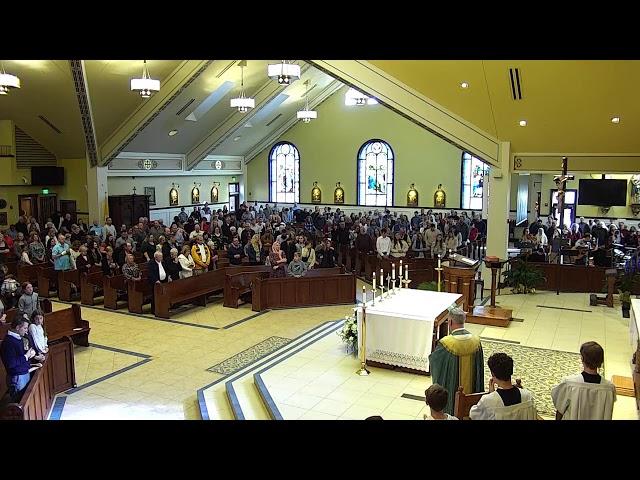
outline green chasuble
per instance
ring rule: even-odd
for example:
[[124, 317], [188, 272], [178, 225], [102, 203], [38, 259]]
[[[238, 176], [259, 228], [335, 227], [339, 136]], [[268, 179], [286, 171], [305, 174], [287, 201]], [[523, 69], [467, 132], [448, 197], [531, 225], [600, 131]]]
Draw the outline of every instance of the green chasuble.
[[464, 329], [458, 329], [440, 340], [436, 348], [429, 356], [430, 368], [433, 383], [438, 383], [448, 391], [448, 401], [444, 412], [453, 415], [455, 394], [459, 386], [463, 386], [465, 394], [484, 392], [484, 363], [483, 352], [479, 337]]

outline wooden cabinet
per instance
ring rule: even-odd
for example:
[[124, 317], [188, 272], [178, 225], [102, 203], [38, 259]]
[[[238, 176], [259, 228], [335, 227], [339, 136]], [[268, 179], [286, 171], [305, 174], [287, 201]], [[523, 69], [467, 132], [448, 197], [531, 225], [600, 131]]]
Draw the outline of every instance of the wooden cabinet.
[[109, 197], [109, 214], [113, 221], [113, 223], [118, 231], [122, 224], [130, 226], [137, 222], [140, 217], [149, 217], [149, 196], [145, 195], [115, 195]]

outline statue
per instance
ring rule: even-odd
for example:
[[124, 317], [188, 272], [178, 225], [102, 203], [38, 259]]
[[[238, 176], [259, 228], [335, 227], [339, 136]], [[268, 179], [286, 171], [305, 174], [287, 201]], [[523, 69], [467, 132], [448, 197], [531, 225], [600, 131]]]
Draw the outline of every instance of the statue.
[[413, 207], [417, 207], [418, 205], [418, 193], [416, 189], [415, 191], [415, 186], [412, 182], [410, 189], [407, 194], [407, 206]]
[[340, 182], [337, 182], [335, 191], [334, 192], [334, 203], [337, 204], [343, 204], [344, 202], [344, 191], [340, 185]]
[[314, 182], [311, 194], [312, 199], [312, 203], [321, 203], [321, 191], [319, 187], [317, 186], [317, 182]]
[[434, 194], [434, 207], [437, 208], [445, 208], [446, 206], [446, 194], [442, 188], [442, 184], [438, 184], [438, 188]]
[[178, 199], [178, 191], [174, 188], [173, 187], [170, 191], [170, 206], [176, 206], [179, 204]]

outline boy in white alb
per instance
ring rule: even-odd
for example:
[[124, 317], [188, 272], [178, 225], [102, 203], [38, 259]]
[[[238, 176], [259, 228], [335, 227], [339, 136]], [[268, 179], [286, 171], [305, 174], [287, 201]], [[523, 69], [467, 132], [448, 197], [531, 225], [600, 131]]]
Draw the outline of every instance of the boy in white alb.
[[424, 415], [424, 420], [458, 420], [458, 418], [447, 413], [444, 410], [447, 404], [448, 398], [448, 392], [444, 387], [436, 383], [427, 388], [425, 392], [425, 400], [430, 409], [430, 415]]

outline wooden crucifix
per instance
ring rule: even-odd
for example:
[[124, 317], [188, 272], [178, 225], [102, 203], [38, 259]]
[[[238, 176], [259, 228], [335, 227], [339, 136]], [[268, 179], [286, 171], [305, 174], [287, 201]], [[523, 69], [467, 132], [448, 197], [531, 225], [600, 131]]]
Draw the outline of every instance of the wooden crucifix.
[[564, 198], [566, 186], [568, 163], [567, 157], [562, 157], [562, 172], [560, 177], [556, 181], [558, 189], [557, 197], [558, 199], [559, 219], [559, 223], [558, 227], [562, 233], [562, 231], [564, 224]]

